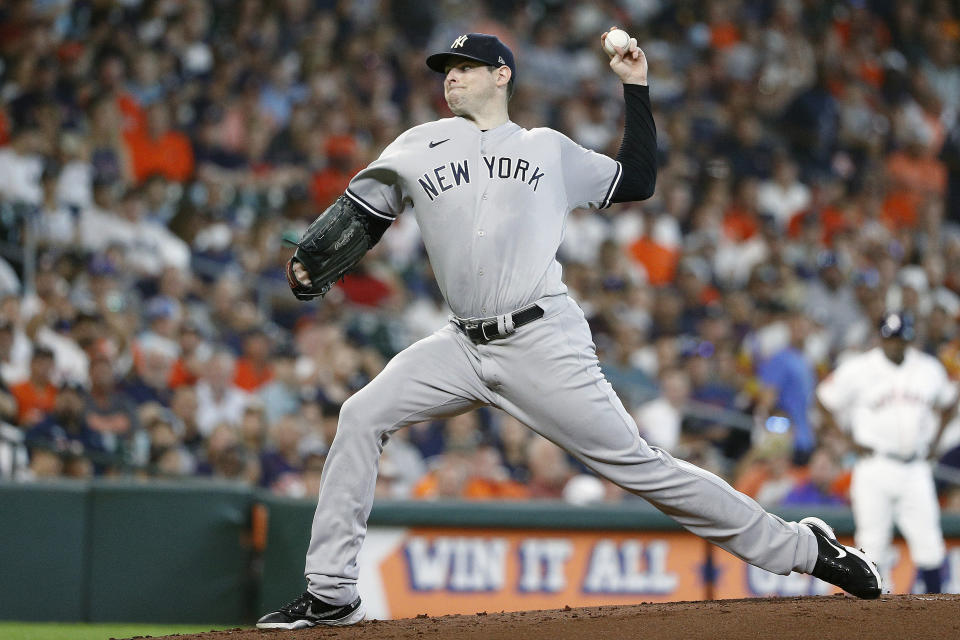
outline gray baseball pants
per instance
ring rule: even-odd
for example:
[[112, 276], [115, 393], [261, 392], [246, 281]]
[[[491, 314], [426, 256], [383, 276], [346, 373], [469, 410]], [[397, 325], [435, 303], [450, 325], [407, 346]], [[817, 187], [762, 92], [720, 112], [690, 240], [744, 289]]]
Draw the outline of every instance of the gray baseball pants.
[[812, 571], [817, 557], [817, 542], [808, 528], [772, 515], [717, 476], [648, 445], [600, 370], [589, 328], [578, 305], [565, 294], [536, 301], [545, 311], [544, 317], [517, 329], [511, 336], [482, 345], [474, 345], [452, 322], [398, 354], [375, 379], [342, 406], [337, 433], [325, 463], [305, 569], [309, 592], [329, 603], [342, 606], [357, 598], [358, 556], [373, 503], [379, 456], [390, 432], [417, 422], [451, 416], [485, 405], [497, 406], [573, 455], [596, 473], [644, 499], [688, 529], [747, 562], [777, 574]]

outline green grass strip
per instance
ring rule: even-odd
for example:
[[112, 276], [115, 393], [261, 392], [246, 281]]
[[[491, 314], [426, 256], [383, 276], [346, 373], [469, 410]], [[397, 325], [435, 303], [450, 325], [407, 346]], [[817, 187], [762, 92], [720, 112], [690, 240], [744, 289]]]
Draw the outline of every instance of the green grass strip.
[[107, 640], [111, 638], [130, 638], [136, 636], [162, 636], [176, 634], [199, 633], [215, 630], [235, 628], [234, 626], [191, 624], [176, 625], [136, 623], [41, 623], [19, 622], [0, 622], [0, 637], [4, 640]]

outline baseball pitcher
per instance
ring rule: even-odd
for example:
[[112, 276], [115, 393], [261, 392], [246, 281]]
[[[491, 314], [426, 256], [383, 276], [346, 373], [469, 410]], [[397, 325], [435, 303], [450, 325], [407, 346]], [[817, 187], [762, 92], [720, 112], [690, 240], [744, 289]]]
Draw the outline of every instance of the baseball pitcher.
[[649, 101], [646, 58], [633, 39], [614, 49], [609, 65], [623, 82], [626, 117], [622, 145], [616, 159], [591, 152], [551, 128], [526, 129], [509, 120], [508, 103], [518, 71], [512, 51], [494, 36], [470, 32], [455, 39], [447, 49], [426, 58], [427, 67], [443, 75], [444, 96], [454, 116], [417, 126], [403, 133], [351, 181], [345, 194], [307, 229], [287, 270], [293, 292], [302, 299], [321, 295], [375, 243], [398, 215], [415, 215], [434, 274], [454, 315], [444, 327], [398, 354], [371, 383], [344, 403], [325, 467], [306, 562], [307, 592], [258, 621], [261, 629], [355, 624], [365, 616], [357, 589], [357, 560], [373, 501], [378, 458], [389, 434], [412, 423], [451, 416], [485, 405], [499, 407], [572, 454], [598, 474], [644, 498], [688, 529], [753, 564], [779, 574], [809, 572], [863, 598], [880, 595], [880, 575], [860, 551], [839, 545], [831, 529], [819, 519], [785, 523], [717, 477], [647, 444], [601, 371], [588, 325], [579, 306], [568, 296], [555, 255], [563, 237], [565, 217], [573, 209], [646, 199], [653, 194], [656, 175], [656, 134]]

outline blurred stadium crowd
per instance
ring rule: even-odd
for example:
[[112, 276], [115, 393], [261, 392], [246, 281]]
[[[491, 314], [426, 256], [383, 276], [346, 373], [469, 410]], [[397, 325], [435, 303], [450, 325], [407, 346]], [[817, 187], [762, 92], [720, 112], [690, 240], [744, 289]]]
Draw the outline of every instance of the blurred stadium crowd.
[[[622, 92], [599, 47], [598, 35], [615, 22], [637, 37], [648, 58], [660, 153], [657, 193], [648, 202], [571, 213], [560, 252], [566, 281], [589, 318], [605, 373], [650, 442], [720, 474], [766, 504], [844, 504], [851, 458], [841, 443], [817, 437], [812, 389], [844, 353], [876, 344], [876, 324], [886, 307], [910, 309], [920, 320], [916, 346], [941, 358], [953, 377], [960, 377], [960, 7], [958, 1], [658, 0], [417, 2], [412, 0], [10, 0], [0, 7], [0, 390], [0, 473], [23, 480], [89, 475], [208, 476], [259, 485], [290, 496], [314, 496], [341, 402], [372, 378], [393, 354], [442, 325], [447, 318], [412, 216], [402, 216], [360, 267], [319, 304], [299, 304], [288, 291], [282, 269], [291, 251], [285, 244], [341, 193], [350, 177], [406, 127], [448, 115], [439, 77], [424, 66], [425, 53], [468, 31], [496, 33], [516, 51], [519, 73], [510, 116], [521, 125], [555, 127], [585, 146], [615, 156], [622, 129]], [[443, 422], [425, 423], [396, 434], [385, 448], [377, 491], [384, 497], [565, 498], [574, 502], [623, 499], [622, 492], [591, 477], [564, 453], [500, 411], [481, 410]], [[960, 439], [957, 425], [940, 447], [949, 462]], [[947, 482], [942, 495], [946, 508], [960, 508], [960, 498]]]

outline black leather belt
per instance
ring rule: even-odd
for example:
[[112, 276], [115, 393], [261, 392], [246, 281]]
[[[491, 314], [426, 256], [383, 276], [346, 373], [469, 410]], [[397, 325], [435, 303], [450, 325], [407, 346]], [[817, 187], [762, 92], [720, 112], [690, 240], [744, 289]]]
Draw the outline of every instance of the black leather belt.
[[903, 456], [888, 452], [878, 451], [868, 447], [864, 447], [865, 451], [870, 455], [888, 458], [903, 463], [910, 463], [917, 460], [921, 457], [915, 453], [909, 456]]
[[538, 305], [534, 304], [518, 311], [509, 316], [512, 322], [508, 321], [501, 323], [500, 318], [495, 318], [477, 321], [467, 321], [455, 317], [454, 321], [469, 339], [475, 344], [486, 344], [493, 340], [505, 337], [513, 332], [517, 328], [543, 317], [545, 311]]

